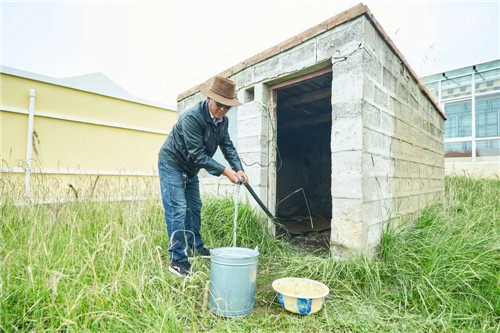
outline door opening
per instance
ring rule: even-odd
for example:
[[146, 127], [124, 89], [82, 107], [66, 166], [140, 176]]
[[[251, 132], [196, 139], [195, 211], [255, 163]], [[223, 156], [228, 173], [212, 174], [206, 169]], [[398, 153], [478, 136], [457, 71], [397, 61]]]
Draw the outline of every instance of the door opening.
[[276, 186], [276, 216], [280, 219], [281, 226], [277, 228], [277, 234], [284, 234], [290, 238], [291, 243], [311, 252], [329, 250], [332, 208], [331, 183], [331, 150], [330, 146], [332, 118], [331, 105], [331, 88], [332, 74], [330, 68], [318, 71], [317, 75], [308, 75], [302, 80], [296, 79], [290, 84], [284, 83], [271, 87], [276, 105], [277, 147]]

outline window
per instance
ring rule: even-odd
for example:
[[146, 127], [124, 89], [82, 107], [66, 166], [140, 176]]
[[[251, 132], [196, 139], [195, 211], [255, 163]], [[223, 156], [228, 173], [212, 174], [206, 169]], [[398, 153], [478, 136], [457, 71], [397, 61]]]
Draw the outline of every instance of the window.
[[467, 96], [471, 95], [471, 74], [466, 76], [460, 77], [443, 80], [441, 84], [442, 92], [441, 100], [444, 100], [454, 98]]
[[496, 61], [486, 66], [482, 64], [464, 68], [441, 74], [428, 77], [430, 83], [425, 85], [434, 97], [439, 97], [438, 101], [447, 117], [445, 124], [445, 157], [449, 162], [474, 161], [487, 162], [491, 161], [500, 162], [500, 62]]
[[478, 160], [499, 160], [500, 154], [500, 140], [483, 140], [479, 141], [476, 141], [476, 155], [478, 158]]
[[472, 135], [471, 100], [467, 101], [464, 101], [452, 103], [445, 105], [445, 113], [448, 119], [445, 123], [445, 138], [469, 137]]
[[491, 71], [481, 72], [475, 74], [475, 84], [476, 94], [479, 94], [489, 92], [498, 91], [500, 88], [500, 69], [492, 70]]
[[471, 141], [467, 141], [465, 142], [461, 142], [445, 143], [445, 157], [448, 158], [453, 158], [457, 160], [464, 161], [470, 161], [472, 156], [472, 143]]
[[475, 105], [476, 121], [476, 137], [480, 138], [489, 137], [493, 137], [500, 136], [500, 94], [491, 96], [477, 97]]

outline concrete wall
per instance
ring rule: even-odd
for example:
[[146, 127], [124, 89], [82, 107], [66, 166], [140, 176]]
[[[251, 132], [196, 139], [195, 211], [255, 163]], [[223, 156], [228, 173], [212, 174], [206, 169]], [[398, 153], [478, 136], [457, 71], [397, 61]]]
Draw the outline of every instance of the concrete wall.
[[[342, 235], [340, 239], [349, 239], [351, 248], [361, 249], [366, 253], [375, 253], [380, 243], [381, 235], [386, 222], [389, 218], [392, 226], [416, 218], [421, 210], [431, 202], [442, 201], [444, 197], [444, 120], [439, 114], [394, 53], [382, 39], [369, 20], [364, 21], [364, 50], [359, 57], [363, 64], [362, 95], [356, 107], [361, 113], [355, 125], [358, 133], [356, 142], [362, 147], [361, 152], [352, 153], [349, 159], [356, 162], [355, 169], [361, 172], [355, 176], [363, 179], [357, 193], [357, 208], [362, 208], [359, 218], [362, 222], [349, 226], [350, 236]], [[332, 241], [336, 242], [335, 235], [332, 235]], [[334, 103], [334, 109], [338, 108]]]

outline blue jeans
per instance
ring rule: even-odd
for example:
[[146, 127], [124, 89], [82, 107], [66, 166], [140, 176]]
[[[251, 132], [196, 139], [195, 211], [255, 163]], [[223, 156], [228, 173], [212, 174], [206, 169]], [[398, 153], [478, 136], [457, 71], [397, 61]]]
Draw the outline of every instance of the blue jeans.
[[191, 177], [163, 162], [158, 162], [158, 169], [163, 207], [164, 207], [167, 231], [169, 238], [169, 247], [168, 249], [171, 261], [186, 261], [188, 260], [185, 250], [188, 245], [191, 249], [201, 250], [204, 246], [200, 235], [201, 221], [201, 209], [202, 205], [199, 188], [199, 181], [197, 176]]

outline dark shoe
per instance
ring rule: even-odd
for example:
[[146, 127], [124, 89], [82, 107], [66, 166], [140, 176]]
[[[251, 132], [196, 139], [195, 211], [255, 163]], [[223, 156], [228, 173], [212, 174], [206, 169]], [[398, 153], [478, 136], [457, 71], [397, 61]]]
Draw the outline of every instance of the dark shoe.
[[169, 271], [176, 275], [183, 277], [191, 277], [192, 273], [191, 266], [188, 261], [171, 261], [170, 265], [169, 266]]
[[202, 248], [202, 250], [198, 251], [191, 248], [186, 248], [186, 255], [187, 255], [189, 259], [193, 259], [195, 256], [199, 256], [202, 258], [210, 258], [210, 250], [206, 249], [207, 248]]
[[197, 255], [201, 257], [202, 258], [210, 258], [210, 250], [207, 249], [203, 247], [200, 251], [197, 251]]

